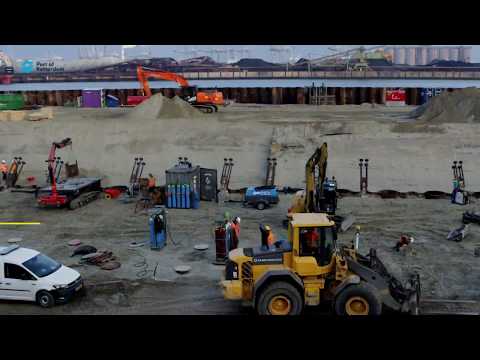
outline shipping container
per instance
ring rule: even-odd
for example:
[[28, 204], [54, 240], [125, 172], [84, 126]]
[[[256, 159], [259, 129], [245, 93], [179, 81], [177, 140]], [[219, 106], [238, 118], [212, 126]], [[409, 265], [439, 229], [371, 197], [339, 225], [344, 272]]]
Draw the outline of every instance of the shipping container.
[[25, 104], [24, 99], [22, 94], [0, 94], [0, 110], [19, 110], [23, 108], [24, 108]]
[[217, 169], [212, 169], [200, 168], [200, 199], [206, 201], [215, 201], [217, 196]]
[[104, 97], [103, 90], [99, 89], [86, 89], [82, 91], [82, 107], [91, 108], [101, 108], [103, 105], [104, 101]]

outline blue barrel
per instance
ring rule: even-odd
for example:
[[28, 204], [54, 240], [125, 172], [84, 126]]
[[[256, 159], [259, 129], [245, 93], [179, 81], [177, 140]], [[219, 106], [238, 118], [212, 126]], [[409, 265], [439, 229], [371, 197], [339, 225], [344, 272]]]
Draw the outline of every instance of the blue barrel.
[[190, 208], [190, 198], [191, 194], [190, 189], [190, 185], [186, 184], [188, 185], [184, 185], [186, 186], [185, 198], [186, 202], [186, 208]]
[[176, 204], [176, 187], [175, 185], [171, 185], [172, 201], [172, 208], [176, 208], [177, 207]]
[[180, 208], [185, 208], [185, 192], [184, 185], [181, 184], [180, 187]]
[[175, 207], [180, 208], [181, 208], [181, 187], [180, 185], [176, 185], [176, 196], [177, 206]]
[[170, 208], [172, 207], [172, 199], [171, 186], [169, 185], [167, 185], [167, 207]]
[[182, 208], [187, 208], [186, 199], [186, 184], [183, 184], [182, 187], [182, 198], [183, 204]]
[[195, 190], [193, 193], [193, 207], [194, 209], [198, 209], [200, 206], [200, 196], [199, 192]]

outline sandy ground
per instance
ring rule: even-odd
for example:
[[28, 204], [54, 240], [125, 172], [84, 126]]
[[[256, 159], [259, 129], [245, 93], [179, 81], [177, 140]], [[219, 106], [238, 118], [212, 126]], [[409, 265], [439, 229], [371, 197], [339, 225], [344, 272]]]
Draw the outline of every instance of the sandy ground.
[[[27, 163], [22, 177], [34, 175], [43, 183], [46, 157], [51, 143], [68, 136], [73, 138], [73, 152], [84, 175], [102, 175], [106, 184], [124, 184], [130, 175], [132, 157], [143, 154], [147, 161], [146, 171], [155, 173], [162, 183], [164, 170], [174, 164], [178, 156], [187, 156], [195, 164], [220, 170], [225, 156], [235, 159], [231, 183], [232, 188], [263, 183], [266, 159], [272, 153], [279, 160], [276, 183], [281, 186], [303, 186], [305, 162], [317, 145], [327, 140], [329, 148], [328, 176], [335, 175], [341, 188], [358, 189], [358, 158], [367, 156], [371, 160], [370, 190], [393, 189], [402, 191], [451, 190], [451, 160], [464, 160], [467, 185], [472, 191], [480, 187], [473, 175], [478, 161], [477, 126], [465, 123], [417, 126], [406, 117], [411, 108], [397, 109], [360, 106], [287, 106], [235, 105], [219, 111], [218, 115], [200, 116], [194, 119], [132, 119], [129, 109], [56, 109], [54, 119], [41, 122], [0, 122], [0, 157], [23, 156]], [[122, 264], [118, 270], [106, 271], [93, 266], [77, 266], [91, 288], [88, 295], [65, 305], [43, 310], [32, 304], [0, 302], [1, 314], [250, 314], [237, 303], [224, 301], [218, 284], [223, 268], [212, 264], [214, 256], [213, 228], [215, 220], [226, 210], [242, 218], [241, 246], [253, 246], [260, 242], [258, 224], [270, 223], [278, 237], [287, 237], [281, 226], [291, 196], [282, 195], [279, 206], [260, 212], [234, 203], [222, 204], [203, 202], [198, 210], [169, 209], [168, 219], [175, 244], [170, 243], [160, 252], [149, 250], [148, 245], [133, 251], [128, 246], [133, 241], [146, 241], [148, 237], [147, 213], [134, 214], [134, 204], [124, 204], [115, 200], [99, 200], [75, 211], [37, 209], [32, 194], [0, 192], [0, 219], [9, 221], [34, 220], [43, 224], [35, 227], [0, 227], [1, 243], [13, 237], [23, 238], [22, 246], [34, 248], [69, 265], [75, 265], [78, 260], [69, 256], [73, 250], [66, 243], [74, 238], [98, 248], [112, 250]], [[480, 260], [474, 256], [474, 246], [480, 246], [480, 229], [472, 224], [470, 236], [460, 243], [448, 242], [445, 238], [448, 231], [460, 225], [462, 211], [478, 209], [475, 203], [464, 207], [450, 204], [448, 200], [402, 199], [384, 200], [373, 197], [346, 197], [339, 201], [339, 214], [353, 213], [362, 227], [361, 253], [373, 247], [390, 270], [403, 281], [412, 270], [420, 272], [424, 298], [461, 299], [479, 300], [480, 294]], [[399, 254], [391, 249], [403, 233], [411, 234], [416, 240], [411, 253]], [[172, 267], [186, 264], [193, 267], [188, 275], [177, 275]], [[193, 245], [206, 242], [210, 247], [205, 253], [194, 250]], [[353, 229], [338, 238], [341, 243], [349, 242], [353, 236]], [[58, 154], [65, 159], [71, 155], [65, 151]], [[331, 133], [352, 133], [337, 136]], [[280, 144], [296, 147], [274, 146]]]
[[[121, 268], [111, 271], [102, 270], [94, 266], [80, 266], [76, 268], [90, 285], [107, 283], [91, 288], [86, 298], [78, 298], [71, 303], [44, 310], [32, 304], [8, 302], [0, 302], [0, 312], [7, 314], [250, 314], [249, 310], [241, 308], [240, 304], [223, 300], [218, 282], [221, 277], [222, 267], [213, 265], [214, 256], [213, 225], [216, 217], [226, 210], [242, 218], [241, 246], [254, 246], [260, 243], [258, 224], [263, 223], [270, 224], [279, 238], [286, 238], [286, 232], [280, 225], [290, 201], [290, 196], [282, 196], [279, 206], [261, 212], [235, 203], [220, 205], [203, 201], [199, 210], [169, 210], [168, 219], [175, 246], [171, 241], [162, 251], [151, 251], [147, 245], [134, 251], [129, 248], [131, 241], [142, 242], [148, 239], [147, 213], [134, 214], [134, 205], [112, 200], [100, 200], [78, 210], [36, 210], [30, 195], [0, 192], [2, 218], [41, 221], [42, 225], [31, 227], [1, 227], [0, 236], [5, 240], [15, 237], [23, 238], [22, 246], [34, 248], [55, 258], [67, 265], [76, 265], [79, 259], [70, 257], [73, 249], [66, 243], [73, 238], [101, 249], [111, 249], [122, 264]], [[448, 242], [445, 237], [449, 230], [460, 225], [461, 213], [467, 209], [475, 209], [475, 204], [464, 207], [449, 204], [447, 200], [400, 199], [386, 200], [370, 197], [365, 198], [347, 197], [340, 200], [339, 214], [354, 213], [361, 228], [362, 236], [360, 251], [365, 254], [371, 247], [375, 247], [380, 257], [395, 276], [404, 281], [412, 271], [419, 271], [422, 281], [423, 297], [428, 298], [479, 300], [480, 294], [480, 259], [474, 256], [474, 247], [480, 245], [480, 228], [473, 225], [469, 236], [462, 243]], [[411, 252], [397, 253], [391, 248], [403, 233], [411, 234], [416, 240]], [[174, 273], [173, 266], [186, 264], [192, 266], [192, 271], [184, 276]], [[355, 233], [351, 229], [338, 237], [341, 244], [349, 244]], [[210, 248], [204, 252], [194, 250], [193, 245], [206, 242]], [[141, 273], [145, 268], [141, 263], [147, 263], [147, 273]], [[152, 273], [156, 267], [155, 280]]]

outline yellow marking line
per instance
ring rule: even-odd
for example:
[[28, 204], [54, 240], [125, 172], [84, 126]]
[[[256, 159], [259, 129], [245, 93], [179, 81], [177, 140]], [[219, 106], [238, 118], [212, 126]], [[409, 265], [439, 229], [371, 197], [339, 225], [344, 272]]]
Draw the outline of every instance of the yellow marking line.
[[0, 222], [0, 225], [6, 226], [11, 225], [41, 225], [41, 223], [39, 222]]

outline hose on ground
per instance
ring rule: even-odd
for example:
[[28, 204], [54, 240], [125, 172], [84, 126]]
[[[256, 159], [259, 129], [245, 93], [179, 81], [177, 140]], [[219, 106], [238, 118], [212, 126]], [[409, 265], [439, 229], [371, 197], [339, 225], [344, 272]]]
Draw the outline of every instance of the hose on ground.
[[149, 266], [146, 257], [141, 253], [139, 248], [137, 247], [130, 247], [129, 250], [135, 251], [135, 255], [139, 258], [134, 264], [135, 268], [139, 269], [136, 273], [136, 277], [140, 279], [146, 278], [149, 274], [150, 273], [152, 273], [153, 278], [155, 278], [157, 269], [159, 264], [158, 261], [156, 264], [154, 269], [149, 269]]

